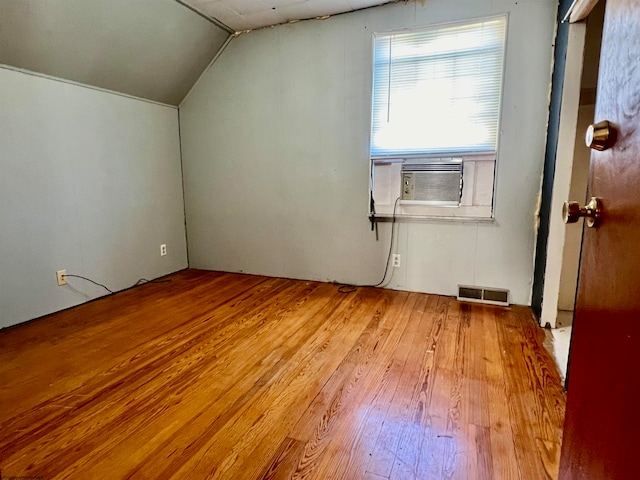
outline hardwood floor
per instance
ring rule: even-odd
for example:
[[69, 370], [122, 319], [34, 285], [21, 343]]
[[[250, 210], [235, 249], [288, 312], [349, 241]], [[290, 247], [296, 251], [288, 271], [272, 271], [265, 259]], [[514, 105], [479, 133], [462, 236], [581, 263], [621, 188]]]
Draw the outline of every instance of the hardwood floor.
[[171, 282], [146, 285], [0, 332], [0, 476], [88, 479], [193, 479], [216, 478], [255, 479], [541, 479], [556, 478], [565, 398], [554, 362], [543, 346], [544, 336], [525, 307], [506, 308], [461, 304], [453, 298], [369, 288], [342, 295], [333, 284], [190, 270], [170, 276]]

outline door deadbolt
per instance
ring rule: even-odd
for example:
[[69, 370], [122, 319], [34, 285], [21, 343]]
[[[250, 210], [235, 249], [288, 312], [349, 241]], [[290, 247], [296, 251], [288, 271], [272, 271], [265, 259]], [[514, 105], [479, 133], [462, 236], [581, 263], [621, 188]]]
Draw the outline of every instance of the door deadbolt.
[[590, 125], [587, 129], [585, 136], [585, 143], [587, 147], [599, 151], [603, 151], [611, 147], [615, 141], [615, 130], [609, 121], [606, 120]]
[[600, 198], [596, 197], [592, 197], [589, 203], [584, 207], [580, 207], [579, 203], [574, 201], [564, 202], [562, 213], [564, 224], [575, 223], [582, 217], [584, 217], [588, 227], [593, 227], [597, 226], [600, 220], [602, 211], [602, 202]]

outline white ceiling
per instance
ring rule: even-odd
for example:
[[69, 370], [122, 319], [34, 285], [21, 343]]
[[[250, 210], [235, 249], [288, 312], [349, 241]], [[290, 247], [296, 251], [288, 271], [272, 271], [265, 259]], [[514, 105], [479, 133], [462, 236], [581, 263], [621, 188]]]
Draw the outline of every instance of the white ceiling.
[[183, 3], [187, 4], [203, 14], [216, 20], [236, 31], [241, 31], [284, 23], [294, 20], [299, 20], [319, 17], [352, 11], [373, 6], [389, 3], [389, 0], [179, 0]]

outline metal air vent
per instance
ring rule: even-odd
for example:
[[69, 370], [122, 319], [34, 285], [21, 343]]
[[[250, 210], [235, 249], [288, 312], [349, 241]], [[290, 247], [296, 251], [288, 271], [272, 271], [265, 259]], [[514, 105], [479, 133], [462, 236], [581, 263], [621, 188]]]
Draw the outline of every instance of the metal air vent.
[[457, 299], [460, 301], [476, 302], [496, 305], [507, 306], [509, 305], [509, 290], [505, 289], [483, 287], [462, 285], [458, 285], [458, 294]]

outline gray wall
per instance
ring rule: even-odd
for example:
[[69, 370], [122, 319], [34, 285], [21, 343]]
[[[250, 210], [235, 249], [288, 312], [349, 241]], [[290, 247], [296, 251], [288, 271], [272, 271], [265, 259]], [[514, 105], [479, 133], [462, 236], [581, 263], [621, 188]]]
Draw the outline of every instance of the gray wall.
[[190, 262], [195, 267], [299, 278], [375, 284], [382, 275], [388, 245], [389, 225], [381, 226], [381, 242], [376, 242], [367, 222], [372, 32], [508, 13], [509, 25], [501, 135], [499, 144], [495, 220], [494, 224], [415, 221], [400, 225], [398, 251], [402, 256], [402, 267], [394, 270], [389, 287], [451, 295], [456, 293], [458, 283], [510, 288], [514, 303], [530, 303], [535, 231], [535, 215], [544, 151], [556, 2], [552, 0], [431, 0], [425, 3], [395, 4], [339, 16], [322, 21], [310, 21], [253, 32], [235, 39], [180, 106]]
[[174, 105], [180, 102], [228, 36], [228, 33], [174, 0], [1, 0], [0, 5], [0, 63]]
[[[0, 68], [0, 233], [0, 327], [5, 327], [78, 304], [105, 294], [104, 290], [79, 279], [69, 279], [70, 286], [57, 287], [55, 271], [65, 268], [68, 273], [87, 276], [117, 291], [129, 287], [142, 277], [152, 279], [187, 267], [177, 109]], [[160, 243], [167, 243], [168, 256], [159, 257]]]

